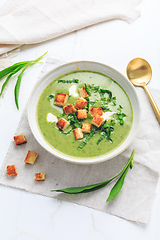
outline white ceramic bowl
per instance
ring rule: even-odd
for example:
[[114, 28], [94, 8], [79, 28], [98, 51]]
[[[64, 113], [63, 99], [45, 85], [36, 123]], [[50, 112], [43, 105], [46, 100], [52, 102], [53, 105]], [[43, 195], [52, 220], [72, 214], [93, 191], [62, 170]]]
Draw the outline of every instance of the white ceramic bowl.
[[[116, 156], [125, 150], [129, 145], [135, 137], [139, 127], [140, 123], [141, 113], [140, 109], [140, 105], [137, 94], [132, 84], [120, 73], [116, 70], [106, 65], [100, 63], [87, 61], [82, 61], [78, 62], [74, 62], [63, 65], [54, 69], [42, 77], [36, 85], [32, 91], [29, 99], [28, 106], [28, 119], [31, 130], [38, 143], [45, 149], [50, 153], [57, 157], [69, 162], [81, 164], [93, 164], [102, 162], [110, 159]], [[124, 89], [128, 96], [130, 100], [133, 110], [133, 122], [130, 133], [123, 143], [113, 151], [107, 154], [106, 155], [83, 159], [66, 155], [58, 151], [49, 145], [42, 135], [38, 127], [36, 119], [36, 109], [37, 103], [41, 94], [46, 87], [55, 79], [56, 79], [62, 75], [69, 73], [73, 71], [77, 71], [78, 70], [88, 70], [98, 72], [107, 75], [113, 79]]]

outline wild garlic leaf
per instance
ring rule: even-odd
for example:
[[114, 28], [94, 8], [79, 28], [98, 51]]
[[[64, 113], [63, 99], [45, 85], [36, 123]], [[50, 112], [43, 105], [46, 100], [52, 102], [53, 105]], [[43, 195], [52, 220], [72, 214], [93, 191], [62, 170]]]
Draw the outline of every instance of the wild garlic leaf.
[[46, 53], [34, 60], [28, 61], [19, 62], [14, 64], [13, 65], [6, 68], [0, 71], [0, 79], [1, 79], [7, 75], [11, 73], [16, 69], [20, 67], [20, 69], [25, 66], [31, 63], [38, 62], [47, 52]]
[[74, 187], [62, 189], [56, 190], [52, 190], [50, 191], [63, 192], [69, 194], [85, 193], [97, 190], [104, 187], [105, 186], [109, 183], [110, 183], [111, 179], [109, 180], [104, 182], [91, 185], [80, 187]]
[[102, 133], [101, 137], [100, 137], [96, 143], [97, 145], [108, 135], [105, 133], [106, 132]]
[[22, 68], [24, 67], [22, 66], [17, 67], [11, 74], [10, 73], [3, 84], [1, 89], [0, 96], [1, 96], [5, 88], [11, 77], [15, 74]]
[[116, 195], [117, 197], [117, 195], [120, 191], [123, 185], [125, 177], [127, 173], [130, 166], [130, 164], [125, 171], [123, 173], [114, 186], [111, 190], [109, 196], [106, 201], [107, 202], [114, 198]]
[[15, 64], [0, 71], [0, 79], [1, 79], [7, 75], [11, 73], [18, 68], [20, 69], [30, 62], [31, 61], [27, 61], [23, 62], [20, 62]]
[[8, 75], [7, 79], [5, 81], [2, 86], [0, 96], [1, 96], [3, 92], [5, 87], [9, 81], [11, 77], [23, 68], [24, 68], [20, 74], [19, 74], [15, 87], [14, 92], [15, 98], [15, 102], [18, 110], [19, 108], [18, 101], [19, 95], [20, 85], [22, 77], [23, 74], [26, 69], [30, 66], [38, 62], [47, 52], [46, 53], [34, 60], [21, 62], [16, 63], [11, 66], [6, 68], [1, 71], [0, 72], [0, 79], [1, 79], [7, 75]]
[[104, 187], [115, 179], [118, 179], [116, 178], [120, 177], [119, 183], [115, 184], [114, 189], [112, 192], [110, 197], [111, 199], [108, 197], [107, 201], [113, 199], [114, 195], [116, 196], [122, 188], [125, 177], [130, 166], [131, 165], [133, 164], [133, 157], [135, 153], [135, 148], [132, 152], [130, 157], [129, 160], [126, 165], [121, 172], [114, 177], [106, 181], [99, 183], [85, 186], [81, 187], [73, 187], [61, 189], [55, 190], [50, 190], [53, 192], [61, 192], [69, 194], [74, 194], [90, 192], [97, 190]]
[[19, 93], [20, 87], [22, 76], [24, 72], [29, 66], [25, 68], [24, 68], [20, 74], [19, 75], [15, 86], [14, 93], [16, 106], [19, 111], [19, 103], [18, 105]]

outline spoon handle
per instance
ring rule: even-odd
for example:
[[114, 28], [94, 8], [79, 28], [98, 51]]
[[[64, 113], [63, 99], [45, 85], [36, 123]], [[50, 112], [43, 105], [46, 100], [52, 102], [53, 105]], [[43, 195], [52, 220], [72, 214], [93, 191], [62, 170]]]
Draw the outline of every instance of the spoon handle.
[[149, 99], [154, 111], [159, 123], [160, 123], [160, 112], [157, 105], [156, 104], [149, 90], [146, 85], [143, 85], [143, 87], [145, 90], [149, 98]]

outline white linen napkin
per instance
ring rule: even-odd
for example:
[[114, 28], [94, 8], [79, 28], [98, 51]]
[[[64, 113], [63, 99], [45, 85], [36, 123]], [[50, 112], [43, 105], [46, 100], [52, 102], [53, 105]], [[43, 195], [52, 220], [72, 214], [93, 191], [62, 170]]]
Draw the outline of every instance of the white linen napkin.
[[4, 53], [12, 50], [24, 44], [33, 44], [38, 43], [58, 37], [63, 35], [83, 28], [95, 24], [106, 21], [115, 19], [119, 19], [124, 20], [130, 22], [136, 19], [140, 14], [135, 8], [142, 0], [57, 0], [46, 0], [48, 1], [40, 0], [9, 0], [0, 10], [0, 55]]
[[[69, 163], [56, 158], [44, 150], [37, 142], [32, 134], [27, 121], [27, 112], [25, 108], [17, 129], [15, 134], [24, 134], [27, 139], [27, 143], [22, 145], [16, 146], [13, 140], [9, 148], [3, 165], [0, 172], [0, 183], [6, 186], [22, 189], [30, 192], [71, 202], [85, 206], [121, 217], [125, 219], [142, 223], [148, 223], [150, 217], [160, 170], [160, 163], [159, 159], [160, 153], [160, 127], [146, 94], [142, 88], [136, 88], [141, 102], [143, 102], [142, 115], [142, 122], [138, 133], [136, 137], [129, 147], [122, 153], [109, 161], [93, 165], [78, 165]], [[51, 189], [56, 189], [79, 186], [83, 186], [105, 181], [119, 173], [127, 162], [133, 149], [136, 150], [134, 161], [133, 169], [128, 171], [123, 187], [118, 195], [114, 199], [107, 203], [106, 202], [110, 190], [114, 183], [94, 192], [75, 195], [70, 195], [59, 193], [50, 192]], [[62, 63], [60, 60], [49, 58], [44, 65], [39, 78], [47, 72]], [[28, 151], [29, 150], [39, 153], [39, 155], [34, 165], [28, 165], [23, 162]], [[6, 172], [6, 166], [9, 164], [16, 164], [18, 175], [14, 177], [8, 176]], [[36, 182], [33, 175], [37, 172], [45, 172], [46, 176], [46, 180], [43, 182]], [[160, 107], [160, 91], [152, 89], [152, 93], [159, 107]]]

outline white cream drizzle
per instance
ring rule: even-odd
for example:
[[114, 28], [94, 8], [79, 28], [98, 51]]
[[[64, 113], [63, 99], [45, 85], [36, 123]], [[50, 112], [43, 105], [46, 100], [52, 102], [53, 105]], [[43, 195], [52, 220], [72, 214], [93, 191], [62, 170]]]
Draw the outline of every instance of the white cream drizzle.
[[48, 113], [47, 116], [47, 121], [50, 122], [57, 122], [58, 121], [56, 116], [51, 113]]
[[103, 116], [104, 120], [108, 120], [107, 121], [111, 119], [111, 116], [116, 112], [105, 112], [104, 114], [103, 112], [102, 118]]
[[74, 97], [78, 97], [78, 94], [76, 90], [77, 86], [76, 85], [72, 85], [69, 89], [69, 95], [72, 95]]

